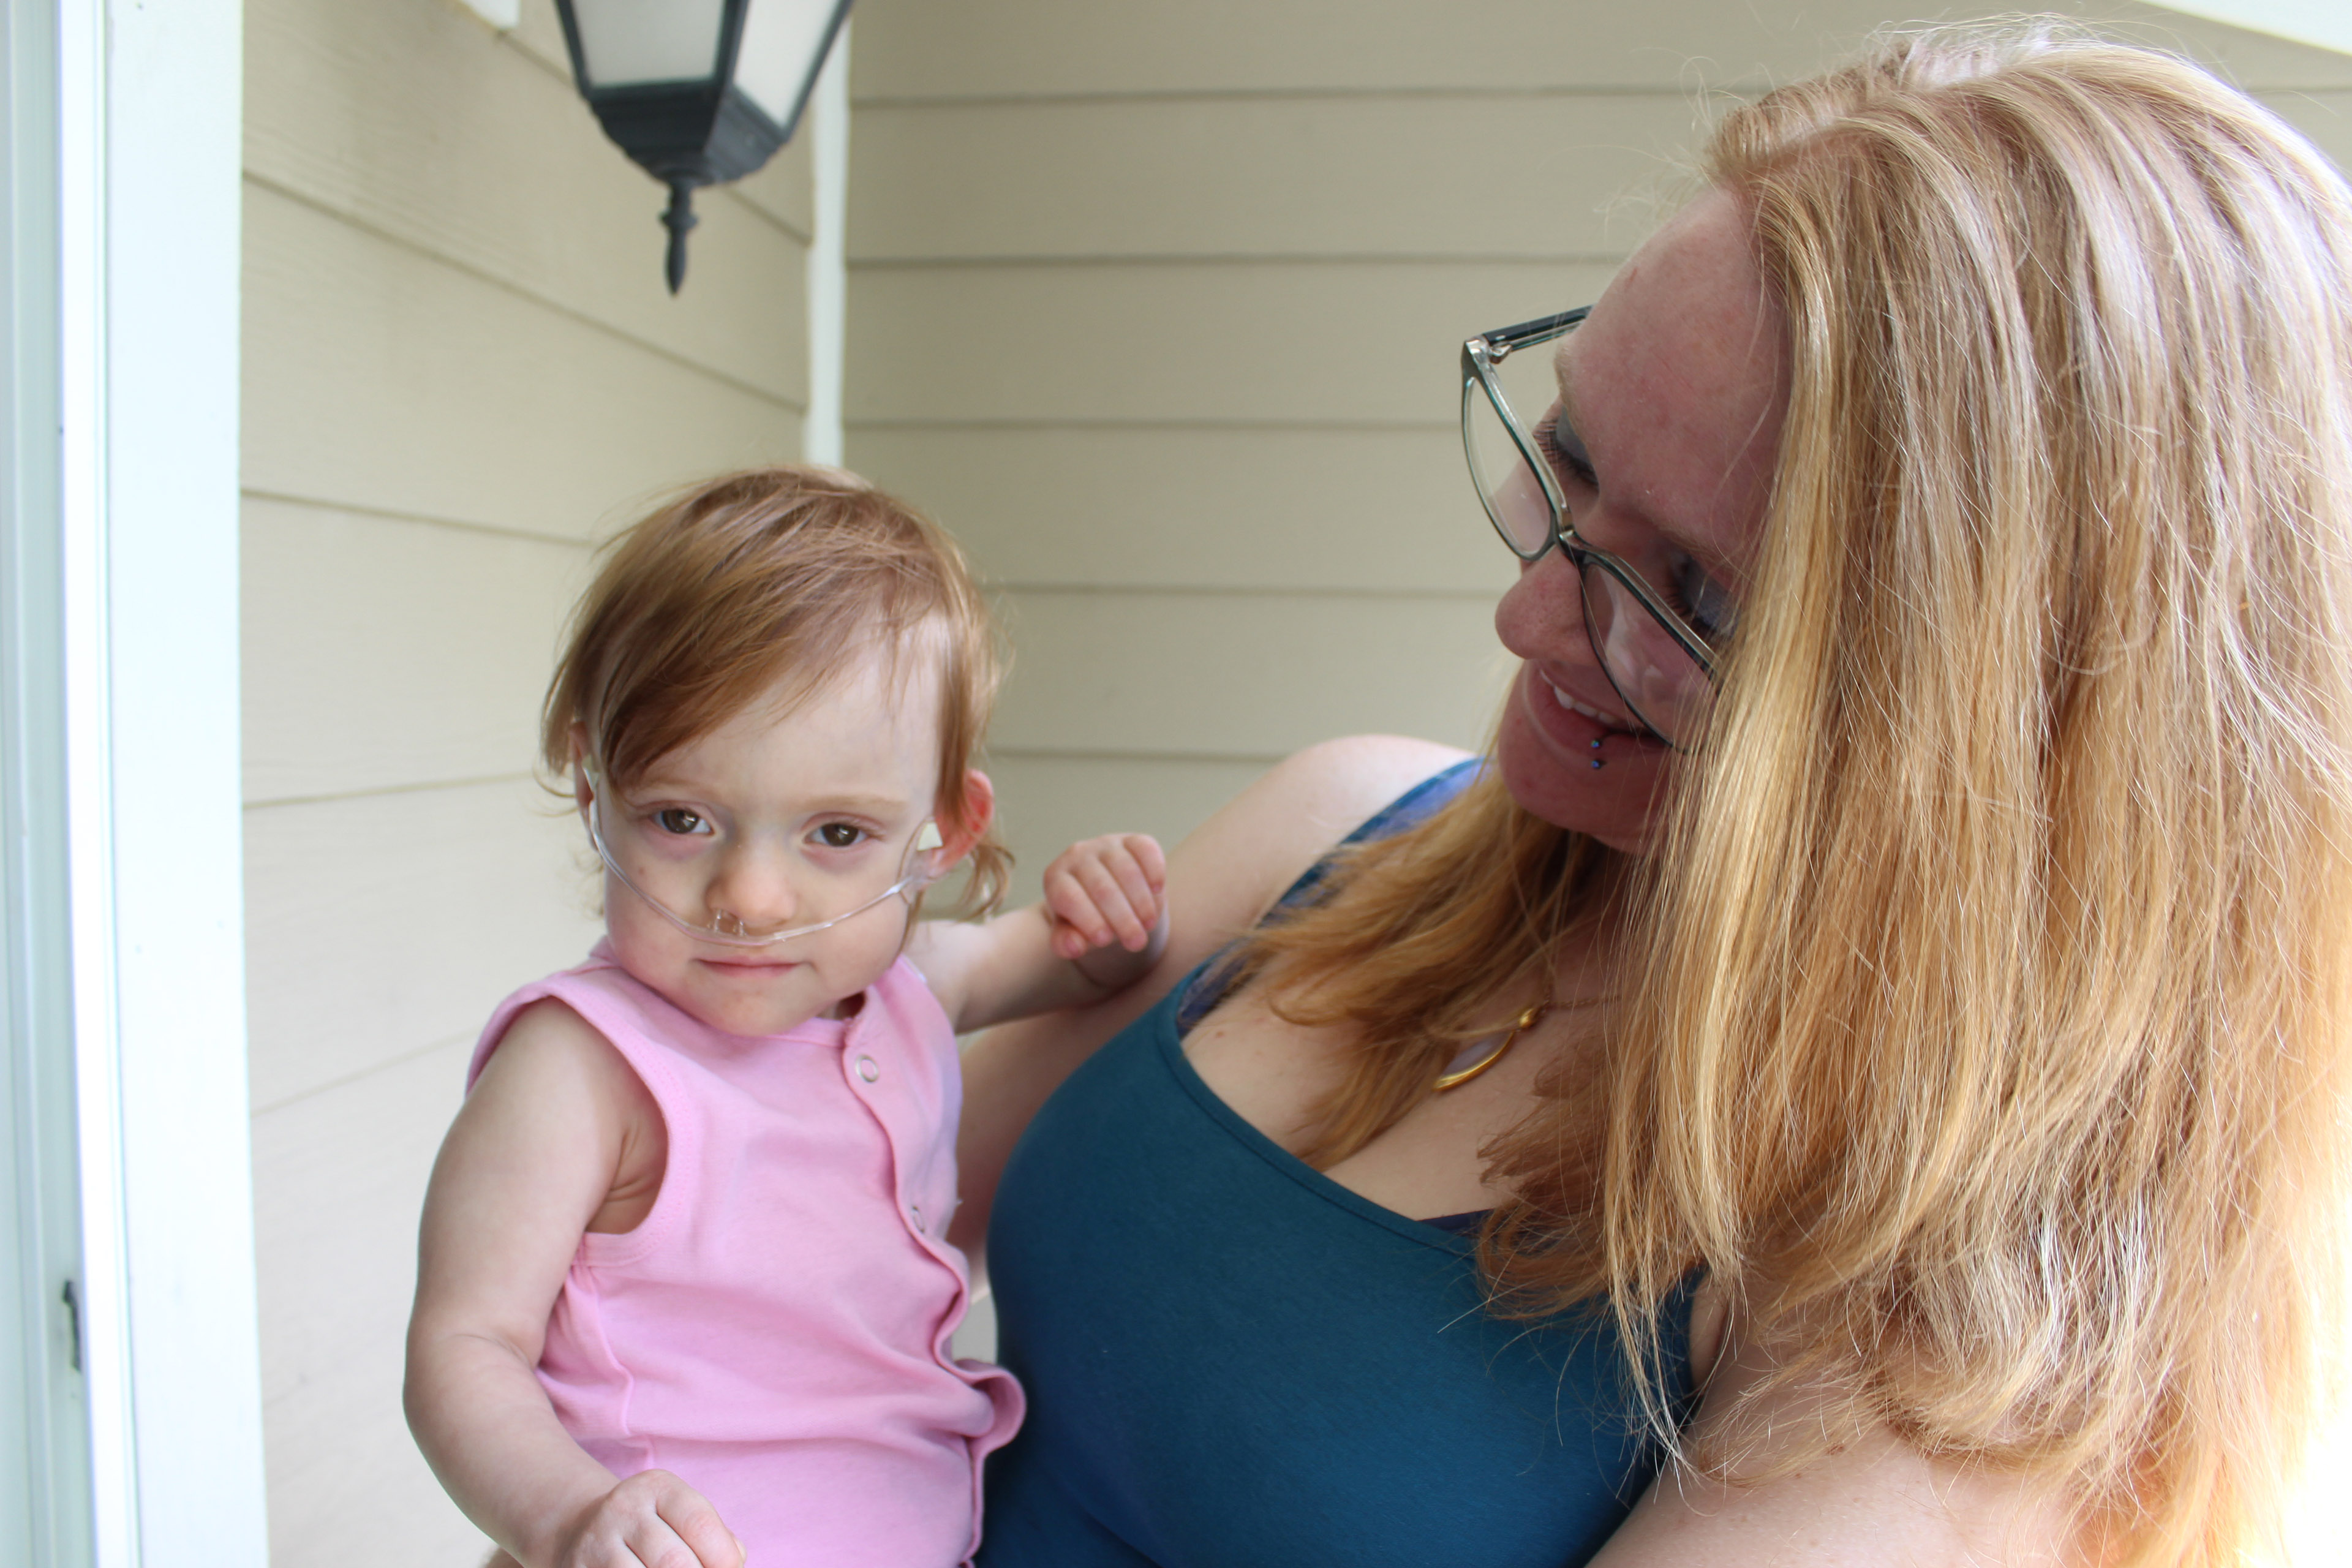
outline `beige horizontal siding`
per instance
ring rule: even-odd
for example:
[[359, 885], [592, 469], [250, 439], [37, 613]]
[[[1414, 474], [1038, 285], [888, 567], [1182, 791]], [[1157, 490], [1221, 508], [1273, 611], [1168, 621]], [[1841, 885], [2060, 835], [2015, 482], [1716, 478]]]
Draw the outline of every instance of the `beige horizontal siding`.
[[[627, 499], [707, 471], [797, 453], [801, 403], [732, 380], [666, 344], [648, 344], [354, 226], [312, 204], [248, 183], [246, 207], [244, 484], [254, 492], [582, 539]], [[714, 221], [696, 235], [713, 259], [726, 244], [726, 230]], [[779, 299], [802, 287], [796, 266], [772, 281]], [[739, 224], [766, 239], [775, 231], [739, 214]], [[657, 256], [629, 262], [656, 271]]]
[[[997, 579], [1016, 591], [1035, 587], [1227, 588], [1255, 591], [1433, 591], [1493, 598], [1516, 574], [1505, 552], [1479, 547], [1490, 533], [1482, 508], [1460, 475], [1461, 442], [1453, 424], [1384, 428], [981, 426], [918, 423], [861, 431], [858, 461], [879, 480], [914, 498], [952, 498], [955, 534]], [[1367, 519], [1398, 520], [1372, 539]]]
[[1073, 101], [868, 106], [857, 120], [851, 222], [862, 264], [898, 258], [1327, 257], [1533, 258], [1549, 260], [1612, 247], [1596, 216], [1665, 171], [1669, 157], [1690, 143], [1699, 100], [1648, 93], [1578, 96], [1481, 92], [1322, 99], [1193, 97]]
[[1021, 659], [993, 729], [995, 749], [1033, 752], [1055, 750], [1276, 759], [1319, 740], [1367, 731], [1397, 731], [1470, 747], [1481, 740], [1507, 667], [1493, 636], [1491, 602], [1480, 596], [1180, 594], [1095, 590], [1023, 591], [1013, 608], [1011, 628]]
[[[857, 89], [866, 101], [1013, 97], [1118, 97], [1150, 93], [1305, 95], [1355, 90], [1747, 87], [1808, 75], [1875, 27], [1927, 16], [1987, 15], [2000, 5], [1902, 7], [1860, 0], [1812, 0], [1802, 5], [1730, 5], [1722, 0], [1659, 0], [1631, 5], [1570, 5], [1542, 0], [1199, 0], [1177, 6], [1143, 0], [1031, 0], [990, 5], [866, 0], [858, 7]], [[2021, 8], [2112, 20], [2149, 41], [2179, 43], [2252, 85], [2352, 86], [2352, 58], [2145, 5], [2047, 1]]]
[[1064, 844], [1097, 835], [1137, 829], [1147, 823], [1173, 844], [1198, 826], [1264, 773], [1270, 760], [1188, 757], [1163, 753], [1137, 755], [1024, 754], [1000, 750], [982, 760], [1001, 799], [1000, 821], [1009, 843], [1041, 847], [1017, 855], [1009, 900], [1015, 906], [1038, 899], [1043, 868]]
[[[562, 616], [587, 575], [587, 553], [571, 542], [255, 497], [245, 506], [244, 663], [256, 675], [246, 712], [246, 795], [251, 805], [326, 797], [515, 773], [535, 756], [537, 711]], [[320, 594], [320, 584], [366, 584], [365, 595]]]
[[1459, 344], [1470, 333], [1591, 299], [1612, 269], [1604, 263], [1435, 263], [1370, 261], [889, 266], [855, 268], [851, 276], [852, 364], [845, 403], [853, 428], [1016, 422], [1077, 427], [1133, 423], [1459, 428]]
[[468, 1043], [454, 1043], [256, 1118], [257, 1220], [265, 1343], [266, 1456], [271, 1484], [272, 1563], [278, 1568], [341, 1568], [354, 1563], [415, 1568], [478, 1568], [488, 1545], [442, 1494], [398, 1419], [404, 1322], [415, 1274], [414, 1208], [445, 1126], [457, 1106]]
[[352, 1079], [461, 1034], [471, 1037], [500, 997], [530, 979], [583, 959], [598, 931], [582, 828], [531, 778], [517, 777], [247, 809], [247, 839], [253, 1099], [257, 1108], [283, 1107], [319, 1089]]

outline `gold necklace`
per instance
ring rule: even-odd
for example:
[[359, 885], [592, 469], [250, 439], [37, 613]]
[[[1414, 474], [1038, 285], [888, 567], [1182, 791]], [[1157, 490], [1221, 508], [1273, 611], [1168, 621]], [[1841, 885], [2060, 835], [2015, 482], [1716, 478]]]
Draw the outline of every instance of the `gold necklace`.
[[1433, 1086], [1433, 1092], [1441, 1093], [1472, 1080], [1489, 1068], [1505, 1055], [1521, 1036], [1542, 1019], [1551, 1008], [1549, 1001], [1535, 1004], [1521, 1014], [1491, 1051], [1466, 1067], [1451, 1068], [1437, 1078]]

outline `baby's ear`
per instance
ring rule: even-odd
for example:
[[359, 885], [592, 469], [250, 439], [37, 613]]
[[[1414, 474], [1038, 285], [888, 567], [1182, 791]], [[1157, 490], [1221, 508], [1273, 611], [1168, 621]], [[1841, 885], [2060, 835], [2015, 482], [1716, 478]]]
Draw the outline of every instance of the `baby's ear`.
[[578, 807], [584, 815], [590, 806], [593, 793], [586, 767], [587, 749], [587, 737], [584, 725], [575, 721], [569, 729], [569, 767], [573, 776], [575, 799]]
[[993, 818], [993, 787], [986, 774], [977, 770], [968, 770], [963, 777], [961, 800], [943, 797], [936, 804], [935, 814], [941, 839], [941, 852], [936, 864], [942, 872], [964, 860], [985, 834]]

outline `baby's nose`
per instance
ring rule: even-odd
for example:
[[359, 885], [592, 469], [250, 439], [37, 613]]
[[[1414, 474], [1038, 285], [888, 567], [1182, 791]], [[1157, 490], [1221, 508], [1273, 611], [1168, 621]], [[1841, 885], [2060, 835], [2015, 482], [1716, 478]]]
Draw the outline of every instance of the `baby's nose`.
[[789, 925], [800, 910], [787, 854], [754, 844], [740, 847], [730, 856], [708, 890], [707, 900], [713, 916], [721, 923], [753, 934]]

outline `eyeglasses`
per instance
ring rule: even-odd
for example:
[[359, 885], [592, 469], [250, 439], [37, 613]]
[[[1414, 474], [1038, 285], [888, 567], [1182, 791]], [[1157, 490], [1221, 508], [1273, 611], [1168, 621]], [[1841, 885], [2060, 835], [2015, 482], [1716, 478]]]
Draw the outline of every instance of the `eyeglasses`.
[[1557, 545], [1580, 574], [1585, 629], [1604, 673], [1636, 720], [1673, 747], [1685, 747], [1703, 733], [1712, 701], [1717, 648], [1732, 626], [1727, 605], [1711, 641], [1631, 563], [1578, 535], [1552, 462], [1540, 453], [1512, 405], [1553, 409], [1550, 439], [1575, 456], [1574, 437], [1560, 431], [1550, 356], [1523, 353], [1562, 338], [1590, 313], [1585, 307], [1473, 337], [1462, 345], [1463, 433], [1466, 458], [1489, 519], [1504, 542], [1523, 562], [1533, 563]]
[[735, 871], [761, 829], [713, 820], [700, 811], [679, 805], [638, 805], [614, 796], [600, 775], [590, 773], [591, 796], [585, 818], [591, 841], [606, 868], [629, 891], [689, 937], [728, 946], [757, 948], [822, 932], [892, 899], [911, 899], [941, 874], [939, 829], [927, 819], [898, 853], [876, 836], [846, 824], [822, 824], [812, 835], [790, 837], [774, 859], [789, 899], [787, 918], [802, 922], [760, 930], [747, 921], [744, 910], [726, 909], [710, 896], [721, 879]]

